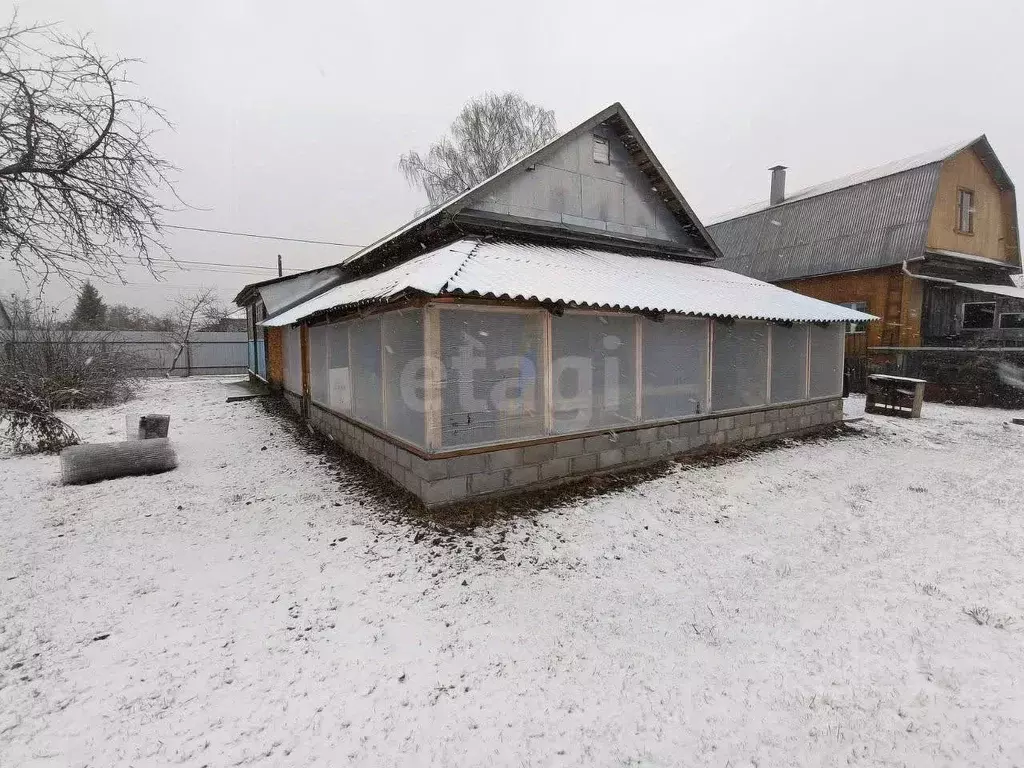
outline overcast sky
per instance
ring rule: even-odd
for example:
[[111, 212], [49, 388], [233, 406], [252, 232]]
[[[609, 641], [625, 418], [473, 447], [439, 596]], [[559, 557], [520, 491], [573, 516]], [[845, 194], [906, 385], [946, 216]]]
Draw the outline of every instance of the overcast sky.
[[[788, 165], [790, 190], [986, 132], [1012, 178], [1024, 173], [1024, 101], [1019, 97], [1024, 4], [1017, 0], [859, 0], [855, 2], [728, 0], [645, 2], [522, 0], [515, 2], [334, 2], [210, 0], [22, 0], [22, 21], [60, 21], [71, 31], [91, 31], [104, 52], [145, 60], [130, 71], [150, 100], [167, 111], [176, 128], [158, 137], [157, 146], [179, 169], [176, 188], [193, 209], [171, 214], [168, 223], [363, 244], [407, 220], [426, 200], [398, 173], [397, 157], [410, 148], [422, 149], [442, 134], [465, 100], [486, 90], [514, 90], [556, 112], [560, 129], [567, 129], [616, 100], [623, 103], [696, 212], [705, 218], [767, 196], [770, 165]], [[287, 268], [308, 268], [337, 261], [353, 251], [168, 230], [167, 242], [178, 259], [273, 267], [280, 252]], [[109, 303], [128, 302], [161, 312], [175, 292], [212, 284], [226, 301], [256, 275], [175, 271], [159, 284], [138, 269], [129, 272], [130, 286], [99, 285]], [[0, 264], [2, 294], [25, 289], [12, 272]], [[46, 294], [54, 302], [64, 301], [73, 291], [56, 284]]]

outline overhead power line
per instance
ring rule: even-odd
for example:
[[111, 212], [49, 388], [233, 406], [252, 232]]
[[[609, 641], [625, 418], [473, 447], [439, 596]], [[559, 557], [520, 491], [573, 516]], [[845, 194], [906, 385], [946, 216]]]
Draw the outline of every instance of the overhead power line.
[[[157, 258], [151, 257], [149, 260], [154, 263], [161, 264], [181, 264], [207, 266], [226, 267], [240, 269], [267, 270], [277, 272], [277, 267], [273, 266], [250, 264], [237, 264], [214, 262], [168, 258]], [[298, 268], [284, 268], [285, 271], [304, 271]]]
[[213, 229], [207, 228], [178, 225], [164, 224], [163, 227], [174, 229], [243, 237], [288, 242], [292, 242], [359, 249], [364, 247], [363, 245], [337, 242], [269, 235]]

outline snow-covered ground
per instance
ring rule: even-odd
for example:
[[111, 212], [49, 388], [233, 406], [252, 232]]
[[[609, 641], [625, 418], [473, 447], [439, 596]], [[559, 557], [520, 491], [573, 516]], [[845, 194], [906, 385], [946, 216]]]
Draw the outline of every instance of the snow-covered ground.
[[676, 468], [624, 490], [448, 537], [397, 521], [341, 470], [300, 449], [286, 428], [254, 402], [226, 404], [223, 381], [154, 381], [141, 399], [124, 407], [69, 415], [86, 440], [120, 440], [126, 413], [169, 412], [182, 463], [174, 473], [67, 488], [55, 484], [58, 462], [52, 457], [0, 459], [0, 766], [312, 766], [1021, 765], [1024, 761], [1024, 526], [1021, 513], [1024, 427], [1010, 426], [1008, 412], [926, 405], [921, 421], [866, 417], [859, 436], [787, 445], [716, 465]]

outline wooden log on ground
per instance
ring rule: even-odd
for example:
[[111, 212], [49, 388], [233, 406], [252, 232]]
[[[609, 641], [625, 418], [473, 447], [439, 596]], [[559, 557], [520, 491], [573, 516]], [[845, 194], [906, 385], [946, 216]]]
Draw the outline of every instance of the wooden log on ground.
[[177, 455], [169, 440], [164, 438], [71, 446], [63, 450], [60, 455], [62, 483], [66, 485], [86, 483], [126, 476], [154, 474], [174, 469], [177, 465]]

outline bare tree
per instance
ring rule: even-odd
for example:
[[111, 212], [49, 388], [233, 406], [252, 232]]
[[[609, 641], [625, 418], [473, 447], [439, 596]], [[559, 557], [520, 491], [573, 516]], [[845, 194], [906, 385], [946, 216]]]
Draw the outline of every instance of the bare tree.
[[220, 311], [217, 296], [213, 288], [204, 288], [191, 293], [181, 294], [174, 302], [171, 314], [174, 324], [174, 330], [170, 332], [171, 339], [178, 348], [169, 368], [165, 375], [170, 376], [184, 352], [186, 355], [185, 376], [191, 375], [191, 364], [187, 351], [193, 333], [209, 321], [210, 317]]
[[159, 239], [161, 214], [166, 210], [156, 197], [162, 192], [174, 193], [167, 174], [174, 169], [152, 150], [150, 124], [169, 125], [161, 112], [144, 99], [130, 95], [134, 85], [124, 75], [131, 60], [103, 56], [86, 37], [72, 39], [50, 26], [21, 26], [16, 17], [0, 30], [0, 259], [10, 259], [23, 276], [34, 275], [44, 281], [53, 274], [72, 281], [86, 275], [121, 275], [120, 267], [127, 263], [125, 255], [152, 270], [151, 248], [164, 249]]
[[554, 112], [528, 102], [518, 93], [511, 92], [502, 94], [486, 93], [467, 102], [451, 125], [448, 133], [430, 147], [425, 157], [413, 150], [401, 156], [399, 166], [411, 185], [421, 187], [427, 195], [431, 208], [440, 205], [507, 167], [520, 158], [541, 147], [557, 135]]

